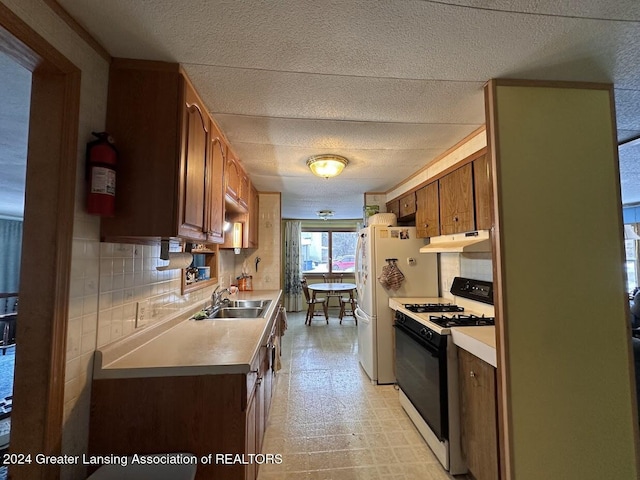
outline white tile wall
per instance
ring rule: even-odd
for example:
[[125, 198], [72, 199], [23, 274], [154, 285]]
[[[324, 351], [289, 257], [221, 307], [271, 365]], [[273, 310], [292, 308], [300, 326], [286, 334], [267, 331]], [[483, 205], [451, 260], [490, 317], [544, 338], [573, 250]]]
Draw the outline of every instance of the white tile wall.
[[470, 253], [466, 254], [461, 254], [461, 276], [464, 277], [488, 281], [493, 281], [493, 266], [491, 253]]
[[[246, 260], [248, 274], [252, 276], [253, 290], [268, 290], [279, 289], [281, 285], [281, 199], [280, 193], [259, 193], [259, 249], [244, 249], [237, 255], [231, 250], [221, 250], [220, 261], [220, 274], [221, 284], [225, 287], [229, 286], [242, 272], [243, 264]], [[255, 260], [258, 256], [261, 260], [256, 271]]]
[[446, 298], [452, 298], [450, 290], [454, 277], [459, 276], [481, 280], [492, 281], [493, 279], [492, 258], [490, 253], [467, 253], [463, 254], [457, 253], [440, 253], [440, 283], [441, 295]]

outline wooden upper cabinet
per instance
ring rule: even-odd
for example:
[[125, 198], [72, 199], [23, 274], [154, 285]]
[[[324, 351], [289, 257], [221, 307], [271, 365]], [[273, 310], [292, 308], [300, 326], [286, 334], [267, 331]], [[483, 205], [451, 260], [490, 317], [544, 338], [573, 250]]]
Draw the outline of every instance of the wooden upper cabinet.
[[[227, 157], [225, 169], [226, 200], [231, 202], [235, 205], [240, 205], [241, 193], [243, 186], [244, 179], [246, 175], [233, 151], [228, 148], [227, 151]], [[242, 206], [246, 211], [246, 202]]]
[[208, 219], [207, 237], [209, 242], [220, 243], [224, 242], [224, 230], [223, 232], [225, 210], [224, 207], [225, 183], [224, 174], [225, 160], [225, 146], [220, 133], [212, 121], [211, 126], [211, 138], [209, 155], [208, 172], [210, 198], [208, 204], [209, 208]]
[[440, 223], [440, 234], [445, 235], [470, 231], [475, 230], [474, 211], [474, 200], [472, 167], [471, 163], [468, 163], [439, 179]]
[[206, 174], [207, 155], [209, 146], [209, 135], [210, 123], [202, 103], [191, 86], [187, 82], [185, 86], [183, 115], [182, 148], [182, 180], [180, 204], [181, 202], [178, 236], [205, 241], [208, 221], [206, 215], [205, 206], [209, 197], [206, 194], [207, 183]]
[[386, 211], [390, 213], [394, 213], [399, 219], [400, 215], [400, 204], [398, 199], [387, 202], [386, 207]]
[[159, 238], [175, 238], [200, 243], [221, 241], [213, 232], [222, 228], [217, 226], [222, 217], [219, 210], [223, 202], [221, 186], [216, 191], [210, 173], [220, 168], [209, 164], [209, 156], [219, 159], [211, 144], [211, 122], [203, 104], [179, 65], [171, 63], [114, 58], [110, 67], [106, 129], [114, 138], [119, 154], [117, 178], [116, 210], [113, 218], [101, 218], [101, 238], [105, 240], [143, 242], [154, 241]]
[[249, 178], [247, 174], [241, 168], [240, 185], [240, 190], [238, 200], [238, 202], [242, 207], [247, 208], [249, 207], [251, 191], [251, 183]]
[[250, 195], [249, 196], [249, 209], [247, 227], [247, 240], [248, 248], [258, 248], [259, 238], [259, 195], [257, 190], [252, 183], [249, 186]]
[[400, 198], [399, 203], [399, 217], [406, 217], [412, 215], [416, 213], [416, 197], [414, 192], [406, 195]]
[[416, 221], [417, 237], [422, 238], [432, 237], [440, 235], [439, 208], [439, 194], [438, 181], [435, 181], [416, 191]]
[[473, 161], [474, 194], [475, 198], [475, 207], [476, 229], [481, 230], [491, 229], [493, 225], [493, 205], [492, 188], [491, 169], [489, 155], [486, 154], [481, 157]]

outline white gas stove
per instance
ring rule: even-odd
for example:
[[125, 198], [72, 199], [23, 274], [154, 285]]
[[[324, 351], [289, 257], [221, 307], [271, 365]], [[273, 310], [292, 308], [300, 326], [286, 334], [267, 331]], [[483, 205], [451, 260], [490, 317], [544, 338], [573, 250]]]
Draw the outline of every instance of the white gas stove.
[[451, 288], [452, 298], [390, 299], [390, 306], [396, 310], [395, 320], [396, 340], [396, 377], [400, 392], [400, 403], [446, 470], [455, 475], [465, 473], [467, 469], [461, 453], [460, 436], [457, 349], [452, 340], [451, 329], [455, 327], [488, 326], [494, 325], [493, 286], [491, 282], [455, 277]]

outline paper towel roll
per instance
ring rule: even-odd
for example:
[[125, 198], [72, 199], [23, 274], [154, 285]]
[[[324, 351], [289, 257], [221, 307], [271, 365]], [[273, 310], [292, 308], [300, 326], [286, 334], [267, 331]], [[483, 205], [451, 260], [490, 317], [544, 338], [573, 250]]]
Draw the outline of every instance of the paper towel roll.
[[155, 268], [159, 271], [171, 270], [176, 269], [183, 269], [189, 267], [193, 261], [193, 257], [191, 253], [183, 252], [169, 252], [169, 257], [168, 264], [162, 266], [158, 266]]

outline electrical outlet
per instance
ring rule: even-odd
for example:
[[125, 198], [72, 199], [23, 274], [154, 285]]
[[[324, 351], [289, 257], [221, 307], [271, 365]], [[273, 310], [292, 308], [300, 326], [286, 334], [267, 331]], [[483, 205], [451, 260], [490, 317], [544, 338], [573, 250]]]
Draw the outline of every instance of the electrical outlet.
[[148, 299], [141, 301], [137, 302], [136, 307], [136, 315], [135, 328], [143, 327], [148, 321], [151, 315], [150, 304]]

